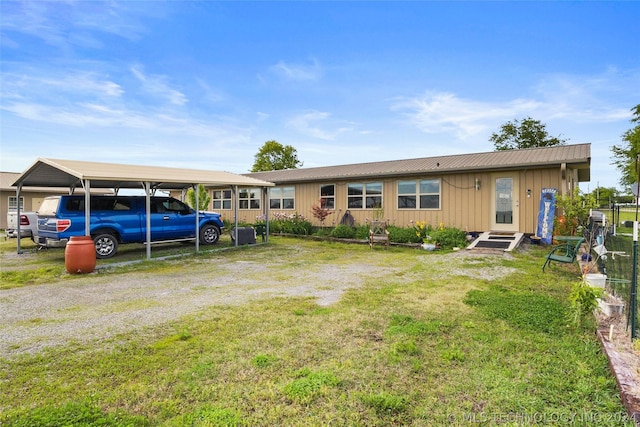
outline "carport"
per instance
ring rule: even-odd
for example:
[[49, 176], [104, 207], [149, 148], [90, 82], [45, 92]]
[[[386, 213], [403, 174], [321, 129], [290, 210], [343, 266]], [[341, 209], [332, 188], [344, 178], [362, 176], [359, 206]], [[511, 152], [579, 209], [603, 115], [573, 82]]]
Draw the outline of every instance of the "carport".
[[[158, 190], [180, 190], [185, 191], [189, 188], [193, 188], [198, 196], [198, 186], [213, 187], [230, 187], [236, 196], [240, 187], [259, 187], [265, 194], [268, 187], [275, 186], [272, 183], [228, 172], [204, 170], [107, 163], [57, 159], [39, 158], [27, 169], [19, 177], [14, 183], [18, 200], [23, 187], [31, 186], [46, 187], [68, 187], [71, 195], [77, 189], [82, 189], [85, 197], [85, 235], [90, 235], [90, 188], [111, 188], [117, 196], [119, 189], [143, 189], [146, 197], [146, 252], [147, 260], [151, 258], [150, 198]], [[198, 215], [196, 215], [196, 227], [195, 250], [199, 252], [199, 228]], [[234, 201], [235, 230], [238, 230], [238, 207], [237, 196]], [[20, 226], [18, 220], [18, 232], [17, 251], [21, 252]], [[196, 211], [200, 211], [198, 204], [198, 197], [196, 197]], [[268, 219], [268, 204], [265, 203], [266, 216]], [[20, 217], [20, 207], [18, 202], [18, 217]], [[235, 243], [237, 246], [238, 240], [236, 235]]]

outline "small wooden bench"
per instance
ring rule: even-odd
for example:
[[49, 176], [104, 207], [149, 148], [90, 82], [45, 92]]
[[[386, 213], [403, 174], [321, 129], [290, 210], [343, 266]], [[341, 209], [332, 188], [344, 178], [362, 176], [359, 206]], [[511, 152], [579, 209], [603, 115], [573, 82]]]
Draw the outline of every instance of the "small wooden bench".
[[563, 241], [563, 243], [553, 246], [550, 252], [546, 257], [545, 262], [542, 267], [543, 273], [546, 266], [550, 264], [552, 261], [571, 264], [575, 262], [577, 259], [581, 245], [585, 242], [585, 238], [578, 236], [557, 236], [556, 241]]
[[386, 250], [389, 246], [390, 239], [389, 238], [389, 233], [386, 222], [382, 221], [373, 221], [370, 223], [369, 240], [370, 248], [373, 248], [374, 243], [383, 243]]

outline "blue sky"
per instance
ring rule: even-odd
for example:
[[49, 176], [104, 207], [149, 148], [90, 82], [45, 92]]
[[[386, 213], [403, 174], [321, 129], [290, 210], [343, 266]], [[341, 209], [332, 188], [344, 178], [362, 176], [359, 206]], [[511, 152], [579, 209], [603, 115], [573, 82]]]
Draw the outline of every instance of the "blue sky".
[[0, 2], [1, 94], [0, 104], [1, 170], [21, 172], [40, 157], [248, 172], [261, 145], [270, 139], [295, 147], [305, 167], [493, 151], [489, 136], [507, 121], [529, 117], [542, 121], [551, 135], [568, 139], [569, 143], [592, 142], [592, 182], [580, 186], [587, 191], [599, 186], [617, 186], [619, 174], [611, 164], [611, 145], [621, 144], [621, 135], [630, 128], [631, 108], [640, 102], [640, 2], [381, 2], [107, 1], [4, 1]]

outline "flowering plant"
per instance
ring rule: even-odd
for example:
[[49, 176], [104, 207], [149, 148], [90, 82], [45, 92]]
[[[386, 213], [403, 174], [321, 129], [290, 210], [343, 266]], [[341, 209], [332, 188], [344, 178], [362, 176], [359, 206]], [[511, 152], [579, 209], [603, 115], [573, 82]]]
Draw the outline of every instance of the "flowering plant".
[[274, 233], [284, 233], [302, 235], [308, 235], [312, 233], [313, 225], [305, 219], [304, 215], [297, 213], [298, 212], [289, 214], [281, 212], [277, 212], [273, 214], [273, 222], [269, 223], [273, 226], [271, 228]]
[[416, 236], [420, 238], [424, 242], [430, 239], [430, 235], [429, 235], [432, 230], [432, 227], [425, 221], [419, 221], [413, 222], [412, 220], [414, 231], [415, 229]]

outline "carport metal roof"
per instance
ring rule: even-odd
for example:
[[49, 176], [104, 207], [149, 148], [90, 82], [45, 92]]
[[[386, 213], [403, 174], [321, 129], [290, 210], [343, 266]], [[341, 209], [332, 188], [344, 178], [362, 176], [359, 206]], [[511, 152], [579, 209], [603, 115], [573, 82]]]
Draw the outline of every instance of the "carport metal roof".
[[135, 188], [140, 189], [143, 182], [149, 183], [151, 189], [183, 189], [198, 184], [209, 186], [229, 186], [270, 187], [273, 183], [228, 172], [149, 166], [106, 163], [71, 160], [40, 158], [18, 177], [12, 186], [68, 187], [73, 188], [82, 186], [82, 180], [90, 180], [92, 188]]
[[[132, 165], [56, 159], [39, 158], [26, 170], [19, 176], [13, 184], [17, 189], [17, 194], [19, 198], [22, 187], [69, 187], [72, 192], [76, 188], [83, 188], [85, 192], [85, 197], [90, 197], [90, 188], [111, 188], [117, 191], [122, 188], [133, 189], [144, 189], [147, 199], [147, 214], [149, 211], [149, 202], [150, 192], [154, 190], [171, 190], [184, 189], [198, 185], [210, 186], [251, 187], [270, 187], [276, 185], [270, 182], [228, 172], [136, 165]], [[150, 214], [147, 215], [147, 258], [150, 258]], [[85, 203], [86, 234], [89, 235], [90, 221], [89, 203]], [[18, 252], [20, 252], [20, 232], [18, 223]], [[198, 249], [198, 239], [196, 238], [196, 252]], [[196, 229], [199, 224], [196, 217]], [[236, 207], [236, 222], [238, 216]]]

